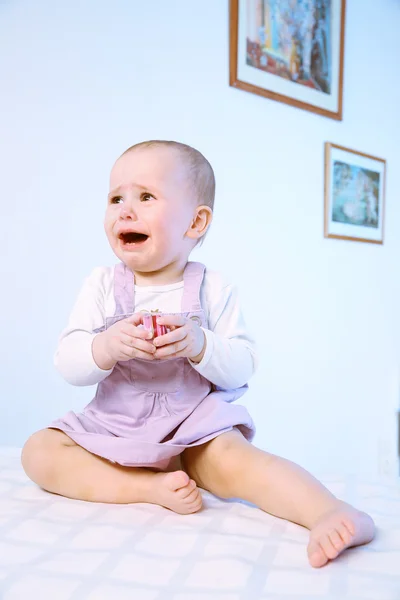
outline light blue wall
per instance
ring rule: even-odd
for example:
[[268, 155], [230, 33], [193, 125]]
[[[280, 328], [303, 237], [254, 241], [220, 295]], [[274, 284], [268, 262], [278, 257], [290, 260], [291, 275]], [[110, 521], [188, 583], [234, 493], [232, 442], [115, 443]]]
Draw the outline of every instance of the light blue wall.
[[[336, 122], [228, 87], [228, 3], [215, 1], [70, 0], [66, 2], [11, 0], [0, 3], [0, 115], [1, 215], [0, 258], [2, 279], [1, 314], [0, 444], [21, 445], [29, 434], [70, 409], [78, 410], [94, 394], [92, 388], [74, 388], [63, 382], [53, 368], [52, 359], [57, 340], [84, 277], [96, 266], [114, 262], [101, 227], [110, 168], [117, 155], [134, 142], [155, 137], [178, 139], [200, 148], [214, 165], [218, 183], [215, 222], [205, 245], [195, 256], [239, 283], [247, 322], [256, 333], [260, 348], [260, 367], [246, 400], [258, 425], [257, 443], [267, 450], [284, 455], [317, 472], [346, 471], [377, 472], [381, 445], [395, 461], [394, 414], [399, 401], [400, 315], [399, 259], [400, 255], [400, 119], [399, 48], [400, 4], [395, 0], [381, 0], [377, 12], [375, 0], [348, 1], [346, 46], [344, 122]], [[386, 237], [385, 246], [323, 240], [323, 144], [327, 140], [388, 159]]]

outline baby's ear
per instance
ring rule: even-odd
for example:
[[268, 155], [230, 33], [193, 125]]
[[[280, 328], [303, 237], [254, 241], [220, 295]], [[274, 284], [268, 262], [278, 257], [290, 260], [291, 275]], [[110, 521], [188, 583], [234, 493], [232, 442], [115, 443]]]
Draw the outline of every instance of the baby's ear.
[[203, 236], [206, 232], [211, 223], [213, 217], [213, 213], [211, 208], [205, 205], [201, 205], [196, 208], [196, 212], [193, 218], [190, 226], [186, 233], [189, 238], [197, 240]]

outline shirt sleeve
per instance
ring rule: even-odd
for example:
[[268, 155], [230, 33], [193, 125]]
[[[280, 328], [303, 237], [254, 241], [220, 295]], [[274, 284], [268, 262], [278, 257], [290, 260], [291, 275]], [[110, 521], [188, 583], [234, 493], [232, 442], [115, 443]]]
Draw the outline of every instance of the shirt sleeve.
[[88, 386], [97, 384], [107, 377], [113, 369], [105, 371], [99, 368], [93, 359], [92, 350], [92, 344], [96, 329], [103, 327], [105, 320], [105, 301], [112, 282], [112, 276], [111, 269], [97, 267], [85, 281], [81, 289], [70, 316], [68, 324], [60, 336], [54, 359], [54, 363], [57, 370], [68, 383], [78, 386]]
[[246, 384], [256, 370], [257, 364], [257, 353], [255, 343], [247, 330], [240, 307], [237, 288], [231, 285], [217, 285], [215, 281], [209, 282], [208, 289], [205, 294], [209, 313], [208, 318], [209, 329], [203, 329], [206, 339], [206, 350], [201, 362], [197, 364], [191, 363], [196, 370], [213, 384], [224, 389], [233, 389], [241, 387]]

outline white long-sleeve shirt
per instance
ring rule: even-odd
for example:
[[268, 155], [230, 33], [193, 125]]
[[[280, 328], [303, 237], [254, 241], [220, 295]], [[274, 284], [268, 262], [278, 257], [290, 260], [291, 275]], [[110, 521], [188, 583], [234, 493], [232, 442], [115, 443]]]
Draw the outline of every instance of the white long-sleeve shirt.
[[[208, 327], [203, 329], [206, 339], [206, 350], [202, 360], [197, 364], [191, 363], [194, 369], [215, 385], [225, 389], [232, 389], [240, 387], [248, 382], [255, 370], [257, 361], [254, 341], [248, 334], [239, 305], [237, 289], [223, 281], [219, 273], [206, 270], [200, 293], [200, 301], [206, 315]], [[71, 313], [67, 327], [61, 334], [55, 357], [55, 366], [67, 382], [78, 386], [97, 385], [113, 371], [100, 369], [95, 362], [92, 353], [92, 342], [97, 330], [105, 324], [106, 317], [112, 317], [115, 313], [114, 284], [114, 267], [100, 267], [93, 270], [91, 274], [85, 281]], [[135, 312], [158, 309], [162, 312], [181, 312], [181, 307], [184, 285], [182, 281], [171, 285], [155, 286], [135, 286]]]

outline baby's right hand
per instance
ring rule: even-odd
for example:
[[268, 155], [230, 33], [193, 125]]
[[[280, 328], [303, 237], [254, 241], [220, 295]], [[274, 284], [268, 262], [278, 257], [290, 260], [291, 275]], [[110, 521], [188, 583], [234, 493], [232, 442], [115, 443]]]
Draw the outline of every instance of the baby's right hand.
[[96, 335], [93, 340], [92, 347], [93, 358], [100, 369], [107, 370], [113, 368], [116, 362], [130, 360], [133, 358], [139, 358], [147, 360], [153, 360], [156, 349], [152, 341], [146, 341], [152, 337], [150, 332], [138, 326], [142, 324], [142, 316], [139, 312], [116, 323], [102, 333]]

